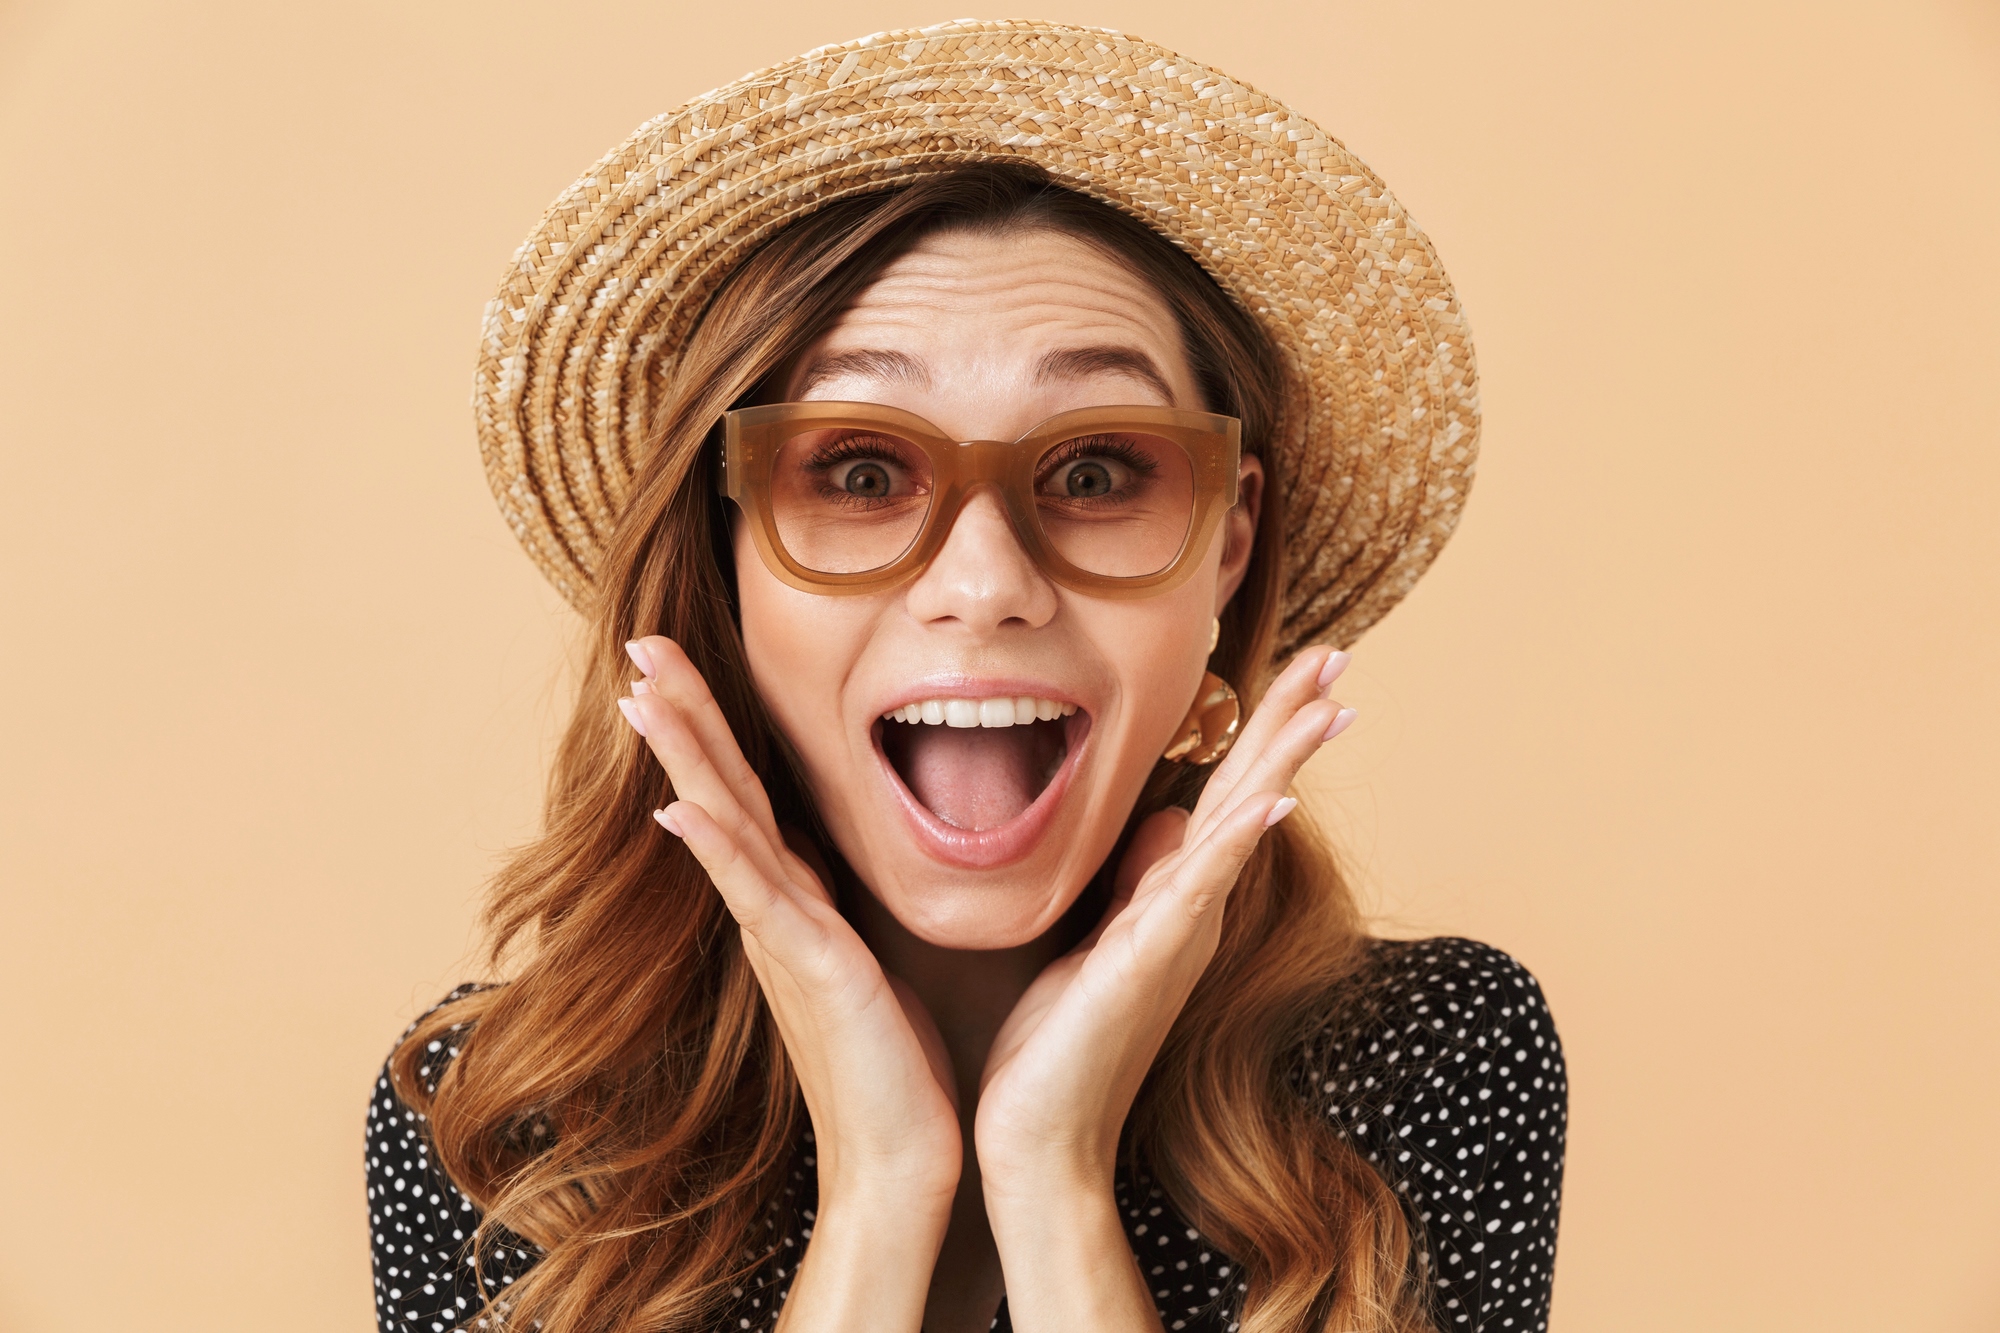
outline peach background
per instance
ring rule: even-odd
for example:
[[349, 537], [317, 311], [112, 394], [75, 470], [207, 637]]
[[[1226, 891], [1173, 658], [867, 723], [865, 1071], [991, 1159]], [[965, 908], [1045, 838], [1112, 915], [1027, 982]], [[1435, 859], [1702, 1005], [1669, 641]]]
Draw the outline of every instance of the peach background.
[[[1462, 531], [1417, 595], [1364, 643], [1348, 689], [1364, 720], [1310, 778], [1392, 927], [1470, 933], [1512, 950], [1543, 977], [1572, 1059], [1573, 1135], [1555, 1314], [1557, 1330], [2000, 1330], [2000, 523], [2000, 263], [2000, 14], [1990, 3], [1721, 0], [1383, 4], [1063, 0], [1042, 10], [1168, 42], [1292, 100], [1378, 167], [1437, 240], [1477, 329], [1488, 416], [1482, 475]], [[812, 44], [948, 16], [918, 3], [76, 3], [0, 7], [0, 1013], [0, 1327], [14, 1333], [370, 1327], [359, 1127], [373, 1071], [406, 1017], [473, 969], [471, 913], [496, 856], [532, 828], [570, 620], [495, 517], [474, 452], [466, 399], [477, 314], [510, 250], [559, 187], [646, 116]]]

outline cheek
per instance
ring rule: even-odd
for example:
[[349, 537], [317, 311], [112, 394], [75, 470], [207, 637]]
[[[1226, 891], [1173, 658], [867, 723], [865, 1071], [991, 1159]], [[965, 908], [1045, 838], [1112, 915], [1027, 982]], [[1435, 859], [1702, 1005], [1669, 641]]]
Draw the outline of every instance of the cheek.
[[1101, 653], [1119, 679], [1126, 713], [1118, 730], [1130, 749], [1120, 757], [1119, 767], [1148, 770], [1183, 719], [1194, 698], [1206, 664], [1213, 602], [1213, 581], [1199, 578], [1160, 598], [1101, 605], [1093, 619], [1093, 633]]
[[1112, 762], [1114, 789], [1136, 791], [1186, 717], [1207, 666], [1211, 629], [1215, 614], [1222, 537], [1220, 533], [1202, 565], [1188, 581], [1167, 594], [1128, 602], [1099, 603], [1087, 621], [1098, 647], [1120, 680], [1123, 716], [1117, 728], [1119, 750]]
[[808, 693], [813, 676], [799, 669], [814, 637], [791, 605], [802, 595], [770, 574], [739, 520], [734, 541], [742, 633], [751, 675], [760, 695], [795, 747], [802, 737], [793, 733], [823, 701], [810, 700]]
[[812, 769], [821, 768], [839, 745], [844, 731], [840, 709], [841, 690], [869, 634], [864, 607], [851, 604], [864, 600], [815, 596], [789, 587], [770, 573], [739, 520], [733, 538], [743, 639], [752, 681], [786, 739]]
[[732, 525], [732, 540], [742, 632], [753, 675], [760, 675], [759, 664], [774, 652], [782, 656], [787, 646], [785, 619], [782, 612], [783, 595], [791, 590], [770, 574], [747, 531], [746, 525], [739, 514]]

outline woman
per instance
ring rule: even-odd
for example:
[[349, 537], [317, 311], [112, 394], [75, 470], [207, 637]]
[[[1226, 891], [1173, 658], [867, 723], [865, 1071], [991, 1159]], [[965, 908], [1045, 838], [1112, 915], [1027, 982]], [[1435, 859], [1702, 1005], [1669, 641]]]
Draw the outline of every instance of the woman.
[[[747, 79], [649, 125], [558, 200], [489, 311], [478, 405], [491, 476], [518, 533], [593, 626], [578, 708], [557, 761], [544, 832], [501, 874], [491, 912], [496, 954], [525, 945], [506, 985], [461, 988], [412, 1028], [386, 1068], [369, 1120], [370, 1194], [382, 1328], [699, 1329], [1525, 1329], [1545, 1326], [1561, 1166], [1564, 1092], [1560, 1052], [1534, 980], [1502, 953], [1465, 941], [1371, 941], [1331, 860], [1285, 790], [1302, 763], [1355, 719], [1330, 696], [1349, 641], [1403, 593], [1449, 531], [1469, 477], [1477, 410], [1461, 318], [1429, 246], [1365, 169], [1281, 106], [1168, 53], [1110, 34], [1047, 25], [962, 23], [829, 49]], [[1241, 722], [1234, 685], [1262, 699]]]

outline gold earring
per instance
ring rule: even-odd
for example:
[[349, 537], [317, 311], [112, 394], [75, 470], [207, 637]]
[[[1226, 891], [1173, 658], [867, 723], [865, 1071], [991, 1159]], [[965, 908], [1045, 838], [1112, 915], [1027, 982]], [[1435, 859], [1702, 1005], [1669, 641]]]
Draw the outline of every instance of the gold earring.
[[1227, 682], [1213, 672], [1206, 672], [1203, 677], [1194, 702], [1163, 755], [1166, 760], [1198, 766], [1214, 763], [1227, 753], [1236, 738], [1241, 717], [1240, 703], [1237, 694]]

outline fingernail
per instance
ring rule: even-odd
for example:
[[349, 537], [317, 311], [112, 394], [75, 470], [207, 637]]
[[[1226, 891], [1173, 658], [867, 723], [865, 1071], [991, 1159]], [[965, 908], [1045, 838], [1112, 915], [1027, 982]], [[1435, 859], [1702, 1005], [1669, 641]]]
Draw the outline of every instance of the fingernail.
[[1300, 804], [1296, 798], [1284, 797], [1279, 800], [1266, 815], [1264, 822], [1264, 827], [1268, 828], [1273, 826], [1289, 815]]
[[1326, 660], [1317, 678], [1318, 686], [1323, 690], [1330, 686], [1344, 671], [1351, 660], [1350, 655], [1344, 651], [1334, 651]]
[[1323, 741], [1330, 741], [1350, 726], [1358, 716], [1357, 711], [1351, 707], [1345, 707], [1340, 710], [1324, 735]]
[[672, 816], [669, 810], [663, 808], [653, 812], [653, 816], [660, 825], [676, 837], [685, 837], [684, 833]]
[[653, 693], [650, 682], [644, 678], [630, 682], [630, 692], [634, 697]]
[[618, 705], [628, 724], [642, 737], [646, 736], [647, 732], [633, 700], [622, 696], [618, 701]]
[[649, 677], [655, 674], [653, 666], [641, 645], [635, 641], [628, 641], [624, 646], [629, 657], [645, 676]]

